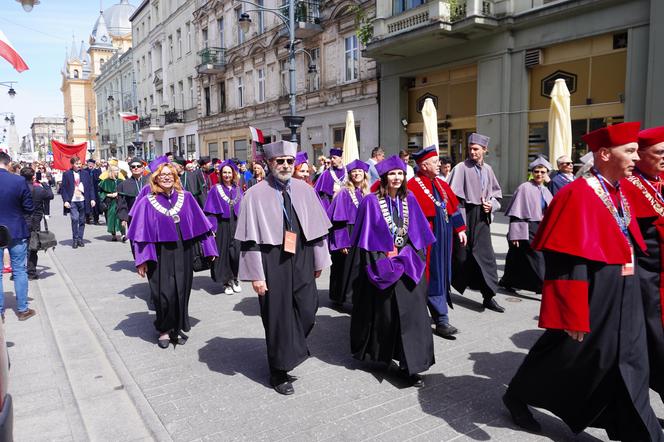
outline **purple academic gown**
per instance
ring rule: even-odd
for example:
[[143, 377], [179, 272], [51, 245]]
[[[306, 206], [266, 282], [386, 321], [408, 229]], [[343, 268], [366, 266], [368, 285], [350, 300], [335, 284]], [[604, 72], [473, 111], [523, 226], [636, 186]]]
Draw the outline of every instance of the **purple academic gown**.
[[[156, 313], [155, 328], [162, 333], [172, 330], [176, 333], [190, 330], [188, 311], [188, 305], [193, 279], [194, 244], [200, 240], [204, 257], [218, 256], [212, 227], [192, 195], [185, 191], [184, 203], [179, 213], [180, 223], [175, 223], [172, 218], [159, 212], [153, 207], [148, 198], [137, 199], [129, 214], [132, 220], [127, 235], [132, 242], [136, 265], [147, 263], [147, 272], [152, 300], [155, 306]], [[164, 208], [169, 208], [176, 204], [178, 192], [173, 192], [169, 198], [160, 193], [155, 197]]]
[[[545, 268], [544, 257], [542, 253], [531, 248], [530, 244], [534, 238], [546, 208], [553, 198], [551, 192], [544, 186], [539, 186], [529, 180], [517, 187], [510, 203], [506, 210], [505, 214], [511, 218], [507, 238], [509, 243], [509, 247], [506, 259], [504, 273], [499, 285], [507, 288], [520, 289], [541, 293]], [[511, 241], [519, 241], [519, 246], [515, 247]]]
[[345, 180], [346, 174], [346, 170], [344, 167], [337, 169], [330, 167], [322, 173], [315, 183], [314, 187], [320, 198], [321, 203], [326, 211], [329, 207], [335, 193], [334, 185], [336, 184], [331, 174], [334, 170], [335, 175], [340, 181], [342, 184]]
[[[330, 265], [330, 259], [327, 241], [328, 230], [331, 225], [312, 187], [302, 180], [290, 179], [287, 188], [272, 176], [248, 189], [243, 197], [235, 237], [241, 244], [239, 279], [245, 281], [265, 281], [268, 289], [266, 295], [258, 297], [266, 338], [268, 362], [271, 371], [277, 370], [290, 371], [305, 360], [309, 354], [306, 338], [313, 328], [318, 304], [318, 295], [314, 273]], [[297, 235], [295, 254], [287, 253], [282, 246], [286, 228]]]
[[[329, 240], [332, 262], [330, 275], [329, 296], [331, 301], [340, 304], [344, 303], [347, 299], [352, 299], [353, 293], [353, 288], [358, 276], [358, 266], [353, 265], [356, 249], [352, 247], [351, 238], [358, 210], [349, 193], [349, 189], [344, 187], [336, 194], [326, 212], [332, 223], [330, 231]], [[359, 205], [363, 198], [361, 189], [354, 189], [355, 195]], [[348, 254], [342, 254], [341, 249], [348, 249]]]
[[[240, 186], [234, 185], [231, 188], [218, 184], [212, 187], [208, 193], [205, 205], [203, 209], [216, 233], [216, 243], [219, 254], [219, 259], [213, 262], [211, 268], [211, 277], [215, 282], [226, 284], [237, 279], [240, 253], [240, 242], [234, 239], [237, 221], [240, 211], [240, 205], [243, 194]], [[219, 192], [223, 192], [233, 204], [232, 211], [230, 204], [223, 199]]]
[[[485, 163], [480, 166], [474, 161], [468, 159], [456, 165], [451, 171], [448, 182], [452, 190], [459, 199], [460, 209], [467, 227], [467, 246], [461, 246], [458, 235], [454, 235], [452, 262], [452, 286], [462, 294], [468, 288], [480, 291], [484, 299], [489, 299], [495, 296], [498, 286], [497, 263], [491, 239], [490, 225], [493, 218], [493, 213], [499, 210], [501, 206], [502, 192], [491, 166]], [[484, 212], [482, 205], [482, 199], [491, 203], [492, 212], [488, 214]]]
[[[412, 375], [426, 371], [434, 362], [433, 341], [430, 318], [427, 306], [427, 282], [423, 274], [426, 266], [426, 250], [435, 240], [428, 221], [422, 212], [415, 197], [409, 192], [407, 199], [409, 214], [409, 225], [406, 243], [395, 257], [388, 258], [386, 254], [395, 248], [394, 240], [384, 219], [376, 195], [371, 193], [365, 197], [360, 205], [351, 241], [361, 255], [358, 262], [361, 267], [359, 289], [355, 291], [351, 319], [351, 350], [355, 358], [389, 364], [393, 359], [400, 361], [400, 367]], [[403, 205], [393, 200], [389, 205], [394, 220], [398, 227], [403, 225]]]

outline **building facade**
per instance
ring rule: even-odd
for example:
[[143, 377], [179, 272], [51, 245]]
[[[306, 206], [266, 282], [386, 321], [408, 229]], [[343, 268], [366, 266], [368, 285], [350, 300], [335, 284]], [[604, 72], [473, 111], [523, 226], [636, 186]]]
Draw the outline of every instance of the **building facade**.
[[87, 50], [85, 42], [81, 42], [80, 50], [74, 42], [70, 51], [65, 60], [65, 64], [61, 72], [62, 78], [61, 90], [63, 94], [64, 106], [64, 112], [66, 120], [67, 143], [88, 142], [89, 147], [98, 148], [97, 100], [93, 86], [96, 79], [101, 73], [102, 66], [117, 52], [123, 52], [131, 47], [131, 29], [128, 19], [135, 7], [126, 0], [119, 0], [118, 3], [101, 12], [92, 30], [89, 40]]
[[454, 0], [432, 2], [392, 0], [377, 0], [373, 38], [363, 53], [378, 61], [381, 70], [380, 91], [380, 143], [392, 151], [407, 146], [413, 149], [421, 147], [423, 129], [421, 107], [426, 98], [432, 98], [437, 106], [440, 151], [458, 161], [464, 160], [469, 132], [478, 131], [491, 137], [490, 155], [487, 160], [494, 168], [505, 191], [510, 192], [526, 178], [528, 161], [537, 154], [548, 153], [547, 127], [550, 91], [556, 78], [564, 78], [571, 93], [573, 141], [573, 155], [575, 160], [587, 151], [580, 135], [604, 125], [625, 121], [642, 121], [647, 127], [664, 123], [664, 88], [657, 87], [657, 78], [664, 77], [664, 61], [655, 55], [655, 48], [664, 44], [664, 32], [653, 25], [664, 21], [664, 4], [653, 0]]
[[[236, 157], [242, 160], [251, 158], [250, 125], [262, 130], [267, 139], [290, 139], [290, 131], [284, 125], [282, 117], [289, 114], [288, 95], [289, 91], [288, 34], [282, 20], [268, 12], [248, 12], [253, 23], [246, 35], [239, 26], [240, 14], [256, 7], [226, 0], [201, 1], [194, 14], [194, 24], [198, 42], [197, 87], [199, 98], [199, 135], [202, 154], [220, 158]], [[333, 0], [328, 2], [300, 1], [296, 12], [296, 37], [298, 41], [296, 59], [296, 84], [297, 114], [306, 118], [298, 134], [301, 149], [307, 151], [311, 158], [328, 152], [330, 147], [343, 145], [346, 111], [353, 109], [361, 157], [366, 157], [378, 141], [378, 85], [375, 61], [362, 57], [356, 33], [355, 17], [357, 5], [373, 14], [373, 2], [358, 3], [344, 0]], [[288, 14], [279, 0], [259, 0], [256, 4]]]
[[40, 159], [48, 159], [49, 154], [51, 154], [50, 140], [56, 140], [61, 142], [65, 142], [67, 135], [67, 131], [66, 118], [60, 117], [40, 117], [34, 117], [31, 126], [31, 135], [34, 151], [38, 153]]
[[198, 146], [197, 96], [195, 87], [196, 45], [192, 21], [196, 4], [196, 0], [183, 0], [161, 1], [143, 0], [131, 17], [133, 37], [133, 67], [136, 84], [140, 131], [146, 152], [153, 156], [170, 152], [190, 159], [197, 158], [200, 154]]

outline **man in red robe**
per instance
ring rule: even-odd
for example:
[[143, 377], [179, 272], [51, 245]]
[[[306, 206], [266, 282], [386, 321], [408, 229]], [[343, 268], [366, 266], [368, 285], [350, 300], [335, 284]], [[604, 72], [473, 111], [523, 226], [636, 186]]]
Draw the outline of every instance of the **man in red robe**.
[[546, 265], [539, 325], [546, 330], [532, 348], [509, 385], [503, 400], [515, 423], [528, 431], [538, 432], [542, 429], [529, 410], [528, 405], [549, 410], [563, 420], [575, 434], [590, 426], [604, 428], [609, 438], [618, 440], [663, 441], [664, 434], [650, 405], [648, 383], [649, 371], [646, 335], [639, 281], [636, 272], [634, 249], [646, 249], [634, 212], [620, 186], [621, 179], [631, 175], [637, 160], [639, 123], [624, 123], [599, 129], [583, 137], [594, 157], [594, 168], [564, 188], [554, 197], [531, 246], [544, 253]]
[[637, 220], [647, 248], [646, 253], [637, 254], [638, 275], [640, 282], [644, 308], [650, 369], [650, 387], [664, 399], [664, 260], [662, 260], [662, 248], [664, 244], [664, 198], [662, 191], [664, 168], [664, 126], [642, 130], [639, 134], [639, 160], [632, 176], [623, 181], [623, 188], [632, 208], [632, 214]]
[[441, 337], [448, 338], [457, 333], [458, 329], [449, 323], [448, 305], [452, 306], [450, 294], [451, 288], [451, 264], [453, 235], [457, 234], [461, 243], [465, 246], [467, 240], [465, 231], [466, 227], [462, 216], [458, 208], [458, 200], [447, 183], [438, 176], [440, 172], [440, 162], [435, 146], [431, 146], [412, 154], [418, 165], [418, 174], [407, 182], [408, 188], [415, 196], [424, 214], [428, 220], [437, 242], [427, 248], [426, 274], [428, 281], [428, 306], [436, 328], [435, 333]]

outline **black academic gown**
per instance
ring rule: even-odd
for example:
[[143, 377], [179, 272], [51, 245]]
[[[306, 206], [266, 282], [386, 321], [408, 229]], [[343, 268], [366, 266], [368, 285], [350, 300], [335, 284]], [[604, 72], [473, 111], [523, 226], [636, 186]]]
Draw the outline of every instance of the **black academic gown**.
[[241, 243], [241, 251], [260, 251], [265, 279], [268, 290], [265, 296], [259, 296], [261, 316], [265, 331], [269, 366], [271, 370], [279, 370], [290, 371], [308, 358], [309, 354], [306, 338], [313, 328], [318, 305], [318, 294], [314, 274], [314, 244], [320, 242], [320, 237], [310, 241], [304, 241], [305, 236], [296, 212], [292, 208], [289, 193], [284, 193], [284, 205], [288, 218], [284, 215], [284, 231], [287, 227], [290, 219], [292, 231], [297, 234], [296, 251], [294, 255], [283, 251], [282, 245], [257, 244], [250, 241]]
[[648, 394], [648, 354], [642, 350], [646, 348], [646, 336], [638, 276], [621, 277], [621, 265], [610, 265], [560, 253], [544, 252], [546, 263], [546, 280], [588, 280], [589, 315], [592, 328], [581, 343], [574, 341], [562, 330], [547, 330], [531, 349], [509, 386], [510, 390], [529, 405], [549, 410], [559, 417], [577, 434], [589, 426], [604, 428], [611, 440], [638, 441], [664, 441], [662, 430], [650, 406]]
[[212, 262], [211, 271], [211, 276], [214, 281], [219, 283], [226, 284], [237, 279], [239, 265], [240, 249], [240, 241], [234, 240], [237, 223], [237, 217], [232, 209], [230, 211], [230, 218], [224, 218], [219, 214], [215, 214], [217, 221], [217, 230], [215, 239], [219, 253], [219, 258]]
[[465, 209], [467, 232], [467, 246], [461, 246], [458, 235], [454, 235], [452, 262], [452, 286], [461, 293], [467, 288], [480, 291], [484, 298], [490, 298], [494, 296], [498, 287], [497, 264], [491, 238], [490, 223], [492, 214], [483, 212], [483, 206], [466, 203], [461, 199], [461, 203]]
[[118, 196], [117, 201], [117, 215], [120, 220], [128, 222], [130, 221], [129, 212], [133, 206], [138, 195], [143, 187], [149, 184], [149, 176], [144, 176], [137, 180], [132, 176], [122, 181], [120, 181], [117, 187]]
[[[351, 352], [356, 359], [379, 362], [389, 364], [394, 360], [399, 361], [400, 367], [410, 375], [424, 372], [435, 362], [431, 324], [427, 306], [427, 280], [423, 276], [417, 284], [404, 274], [394, 285], [382, 291], [370, 282], [365, 271], [360, 271], [357, 280], [358, 287], [354, 292], [351, 319]], [[371, 263], [385, 257], [385, 252], [370, 252], [355, 247], [358, 256], [359, 268], [364, 269]], [[401, 218], [393, 214], [395, 223], [400, 227], [404, 224]], [[423, 262], [427, 258], [423, 252], [417, 252]], [[410, 239], [405, 243], [415, 249]]]
[[[544, 257], [542, 253], [531, 248], [530, 244], [533, 240], [535, 236], [540, 223], [539, 221], [526, 221], [528, 224], [528, 240], [519, 240], [519, 247], [514, 246], [509, 240], [509, 247], [505, 262], [505, 269], [500, 284], [504, 287], [527, 290], [537, 293], [541, 293], [545, 270], [545, 264]], [[525, 220], [515, 219], [519, 222]]]
[[201, 208], [204, 208], [207, 195], [205, 180], [203, 173], [200, 169], [197, 169], [192, 172], [188, 171], [184, 171], [180, 177], [182, 183], [183, 189], [190, 192], [195, 198]]

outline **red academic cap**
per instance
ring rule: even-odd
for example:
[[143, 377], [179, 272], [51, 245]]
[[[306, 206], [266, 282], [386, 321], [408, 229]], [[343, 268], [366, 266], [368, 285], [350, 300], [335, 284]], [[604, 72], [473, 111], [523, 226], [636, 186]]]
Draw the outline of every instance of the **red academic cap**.
[[583, 141], [586, 142], [590, 151], [594, 152], [603, 147], [609, 148], [634, 142], [638, 142], [639, 136], [640, 122], [626, 122], [619, 124], [613, 125], [601, 128], [582, 136]]
[[639, 147], [643, 149], [650, 146], [664, 142], [664, 126], [660, 126], [652, 128], [643, 130], [638, 134], [638, 139]]

